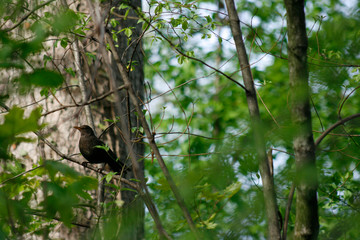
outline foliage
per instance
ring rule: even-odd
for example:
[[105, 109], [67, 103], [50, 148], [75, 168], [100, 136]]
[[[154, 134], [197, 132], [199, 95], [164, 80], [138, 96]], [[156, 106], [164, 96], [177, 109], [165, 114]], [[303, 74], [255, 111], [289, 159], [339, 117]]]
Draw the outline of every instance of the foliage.
[[[162, 135], [163, 148], [168, 154], [192, 155], [188, 158], [169, 158], [168, 162], [171, 168], [184, 170], [196, 168], [205, 169], [219, 161], [231, 165], [228, 181], [240, 181], [246, 186], [254, 186], [247, 189], [240, 189], [238, 198], [231, 198], [228, 204], [233, 212], [230, 218], [236, 219], [236, 228], [229, 228], [230, 222], [221, 222], [226, 216], [216, 217], [214, 223], [219, 223], [215, 229], [218, 236], [228, 236], [232, 239], [247, 236], [257, 239], [266, 234], [261, 204], [262, 198], [254, 184], [259, 182], [259, 177], [249, 125], [244, 93], [241, 89], [199, 62], [200, 59], [217, 68], [236, 79], [240, 79], [237, 63], [232, 58], [236, 48], [224, 38], [220, 37], [229, 29], [221, 23], [223, 9], [214, 10], [212, 15], [197, 14], [197, 20], [193, 19], [188, 4], [176, 9], [170, 7], [173, 16], [170, 20], [164, 15], [153, 15], [153, 27], [158, 21], [162, 27], [155, 32], [161, 31], [167, 39], [154, 37], [148, 46], [147, 54], [151, 63], [146, 70], [146, 76], [152, 76], [152, 82], [166, 82], [174, 97], [169, 96], [164, 102], [165, 114], [159, 106], [158, 115], [152, 114], [152, 122], [162, 122], [160, 127], [154, 124], [158, 132], [186, 132], [179, 140], [182, 144], [180, 150], [178, 141], [171, 141], [175, 135]], [[275, 181], [281, 213], [284, 217], [287, 196], [294, 178], [294, 162], [292, 146], [292, 128], [288, 103], [288, 74], [286, 57], [285, 14], [282, 2], [265, 3], [261, 2], [239, 1], [247, 46], [251, 51], [250, 60], [253, 64], [253, 74], [261, 99], [259, 99], [268, 148], [272, 150], [276, 169]], [[354, 11], [346, 11], [346, 6], [337, 1], [324, 5], [319, 2], [307, 1], [307, 21], [309, 36], [309, 65], [312, 94], [314, 139], [339, 119], [359, 112], [356, 90], [358, 88], [357, 73], [358, 62], [356, 58], [359, 43], [355, 39], [359, 30], [354, 26], [360, 21]], [[346, 228], [341, 225], [341, 230], [334, 230], [340, 226], [335, 223], [349, 210], [352, 220], [358, 217], [358, 208], [349, 202], [349, 196], [357, 195], [358, 173], [358, 144], [356, 139], [358, 135], [357, 121], [356, 119], [338, 128], [322, 142], [317, 153], [318, 166], [320, 179], [319, 200], [321, 232], [320, 237], [328, 240], [333, 233], [340, 238], [344, 234], [356, 234], [357, 230], [356, 226]], [[208, 35], [219, 39], [218, 44], [198, 44], [197, 38]], [[197, 61], [175, 62], [189, 50], [194, 51]], [[248, 208], [261, 215], [233, 214], [244, 212], [240, 206], [245, 201]], [[291, 210], [289, 230], [291, 236], [293, 226], [295, 208]], [[209, 17], [214, 22], [221, 22], [214, 28], [206, 28]], [[159, 46], [168, 45], [170, 40], [178, 50], [172, 51]], [[179, 23], [186, 20], [191, 27], [183, 28]], [[210, 9], [207, 5], [199, 4], [196, 9]], [[254, 220], [253, 225], [242, 225], [242, 222]], [[223, 167], [215, 166], [217, 174], [221, 174]], [[198, 187], [198, 182], [192, 181], [190, 189]], [[163, 2], [153, 2], [156, 10]], [[217, 181], [226, 181], [224, 177], [216, 176]], [[187, 131], [198, 134], [195, 136], [185, 135]], [[196, 213], [196, 203], [190, 203]], [[184, 83], [187, 84], [179, 88], [173, 88]], [[154, 176], [155, 172], [150, 170], [149, 174]], [[164, 199], [160, 199], [159, 203], [164, 204]], [[346, 22], [346, 28], [340, 27]], [[163, 93], [163, 88], [156, 89]], [[163, 6], [164, 12], [169, 10]], [[331, 202], [331, 207], [325, 205]], [[248, 196], [247, 203], [244, 196]]]
[[84, 203], [94, 203], [89, 191], [97, 188], [97, 180], [80, 174], [65, 164], [56, 161], [41, 159], [39, 167], [34, 165], [32, 170], [25, 172], [24, 162], [11, 154], [10, 147], [25, 142], [32, 142], [36, 139], [31, 138], [29, 133], [38, 131], [46, 125], [39, 124], [42, 114], [42, 109], [38, 108], [26, 113], [24, 109], [17, 106], [7, 107], [6, 100], [12, 97], [16, 97], [18, 93], [25, 95], [33, 92], [35, 88], [42, 88], [41, 92], [55, 91], [63, 84], [63, 75], [56, 71], [42, 67], [34, 67], [30, 60], [43, 50], [43, 44], [50, 35], [68, 31], [75, 26], [77, 15], [72, 11], [66, 11], [58, 15], [46, 15], [35, 19], [31, 17], [27, 23], [32, 22], [31, 26], [25, 25], [26, 30], [30, 37], [24, 38], [16, 37], [4, 23], [10, 21], [15, 22], [19, 21], [21, 15], [25, 15], [27, 1], [19, 1], [15, 3], [8, 1], [1, 4], [1, 16], [2, 28], [0, 32], [0, 67], [4, 73], [10, 74], [14, 70], [16, 77], [12, 77], [6, 92], [1, 93], [0, 103], [7, 113], [2, 112], [3, 120], [0, 126], [0, 159], [1, 163], [0, 184], [0, 239], [19, 239], [29, 234], [45, 236], [55, 227], [54, 220], [63, 222], [69, 228], [78, 214], [88, 211], [90, 207], [84, 207]]
[[[145, 112], [167, 165], [178, 186], [194, 220], [204, 239], [264, 239], [267, 233], [262, 189], [244, 90], [228, 78], [241, 83], [241, 74], [228, 24], [227, 14], [221, 2], [207, 1], [149, 1], [146, 9], [139, 14], [138, 24], [142, 24], [145, 60], [145, 76], [149, 86]], [[0, 158], [3, 170], [0, 174], [0, 238], [20, 238], [27, 234], [43, 234], [51, 231], [58, 220], [70, 228], [78, 216], [89, 210], [93, 210], [94, 200], [89, 192], [97, 187], [97, 180], [81, 175], [61, 162], [42, 159], [40, 167], [26, 174], [21, 161], [12, 155], [10, 148], [13, 144], [32, 141], [27, 135], [44, 127], [38, 122], [42, 118], [40, 107], [28, 114], [21, 108], [13, 105], [6, 113], [0, 126]], [[288, 101], [289, 93], [285, 11], [282, 1], [239, 1], [237, 3], [242, 21], [243, 32], [256, 85], [267, 149], [271, 152], [275, 165], [274, 179], [280, 212], [284, 216], [290, 189], [294, 179], [294, 159], [292, 145], [292, 125]], [[308, 54], [314, 139], [318, 138], [326, 129], [339, 120], [359, 112], [359, 67], [358, 57], [360, 52], [358, 2], [351, 8], [342, 1], [306, 1], [306, 7], [309, 44]], [[46, 10], [40, 14], [33, 14], [14, 30], [2, 23], [0, 31], [0, 68], [5, 72], [15, 72], [5, 93], [1, 93], [0, 105], [5, 106], [6, 100], [19, 94], [28, 95], [40, 87], [43, 97], [49, 97], [60, 88], [65, 78], [75, 76], [74, 67], [66, 66], [64, 72], [52, 69], [46, 64], [54, 60], [45, 53], [40, 66], [33, 58], [44, 50], [44, 44], [49, 37], [57, 38], [55, 44], [66, 50], [70, 48], [71, 39], [77, 37], [84, 40], [91, 31], [91, 18], [84, 13], [58, 7], [56, 12]], [[338, 127], [320, 143], [316, 150], [319, 181], [320, 239], [355, 239], [359, 234], [358, 222], [359, 218], [359, 119], [354, 119]], [[149, 187], [165, 229], [176, 239], [191, 239], [189, 228], [151, 151], [149, 147], [144, 158]], [[1, 23], [20, 21], [29, 7], [27, 1], [5, 1], [0, 7]], [[128, 20], [128, 13], [133, 10], [129, 1], [111, 9], [107, 23], [114, 27]], [[123, 203], [109, 203], [106, 207], [114, 211], [101, 222], [109, 238], [114, 237], [111, 233], [122, 220], [116, 215]], [[122, 33], [128, 40], [127, 44], [136, 44], [137, 38], [132, 27], [125, 27], [119, 31], [111, 30], [115, 42]], [[146, 235], [158, 238], [151, 216], [146, 214]], [[98, 61], [97, 54], [84, 48], [87, 65]], [[291, 207], [288, 235], [292, 237], [296, 210]], [[120, 187], [110, 184], [113, 173], [104, 178], [116, 191]], [[125, 11], [121, 21], [115, 13], [120, 10]], [[135, 72], [138, 67], [133, 63], [125, 63]], [[44, 193], [42, 199], [37, 199], [40, 191]], [[92, 237], [99, 237], [96, 231]]]

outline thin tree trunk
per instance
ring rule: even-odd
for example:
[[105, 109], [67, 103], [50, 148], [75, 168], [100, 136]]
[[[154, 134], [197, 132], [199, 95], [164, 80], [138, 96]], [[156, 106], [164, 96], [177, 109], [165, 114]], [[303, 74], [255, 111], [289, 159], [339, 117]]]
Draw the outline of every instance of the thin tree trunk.
[[[143, 55], [141, 53], [141, 41], [138, 40], [142, 32], [142, 25], [137, 23], [135, 11], [130, 11], [127, 19], [117, 19], [119, 23], [114, 30], [118, 32], [117, 37], [118, 41], [116, 50], [124, 62], [128, 63], [132, 60], [135, 70], [130, 72], [129, 77], [133, 85], [138, 98], [142, 100], [144, 95]], [[116, 149], [121, 162], [126, 162], [128, 166], [131, 166], [129, 159], [130, 154], [124, 141], [123, 136], [129, 136], [133, 141], [136, 136], [131, 130], [132, 128], [139, 127], [137, 116], [130, 110], [135, 107], [128, 101], [128, 97], [125, 91], [115, 92], [115, 103], [108, 104], [102, 108], [106, 116], [114, 119], [119, 117], [127, 123], [120, 127], [121, 134], [114, 128], [110, 129], [111, 142], [113, 143], [114, 149]], [[139, 197], [136, 198], [136, 193], [129, 191], [121, 191], [121, 196], [117, 196], [125, 203], [119, 219], [122, 218], [120, 229], [118, 235], [119, 239], [138, 240], [145, 239], [144, 222], [145, 212], [143, 199]], [[98, 25], [99, 33], [100, 48], [103, 48], [105, 32], [105, 24], [109, 20], [105, 18], [110, 13], [110, 19], [112, 18], [110, 9], [115, 7], [114, 12], [120, 11], [120, 15], [125, 16], [126, 10], [118, 10], [117, 8], [122, 3], [119, 0], [107, 2], [94, 1], [87, 1], [93, 15], [94, 22]], [[105, 65], [105, 69], [109, 75], [111, 88], [114, 89], [123, 84], [123, 80], [119, 73], [115, 62], [105, 61], [107, 53], [101, 51]], [[144, 175], [144, 165], [141, 159], [144, 154], [144, 143], [137, 141], [130, 146], [135, 154], [131, 154], [138, 159], [135, 160], [139, 167], [139, 174]], [[133, 33], [131, 37], [131, 44], [128, 44], [128, 37], [120, 30], [125, 28], [131, 28]], [[133, 0], [130, 2], [141, 9], [141, 0]], [[131, 179], [136, 178], [130, 170], [124, 178]], [[133, 188], [123, 184], [121, 188]]]
[[[137, 15], [133, 10], [129, 11], [128, 18], [118, 20], [120, 24], [113, 29], [118, 32], [122, 29], [130, 27], [133, 33], [131, 37], [131, 44], [128, 44], [129, 38], [122, 32], [117, 35], [118, 39], [117, 46], [117, 53], [122, 57], [122, 61], [133, 66], [134, 70], [129, 72], [129, 77], [133, 85], [137, 98], [143, 101], [144, 97], [144, 70], [141, 35], [142, 33], [142, 24], [138, 24]], [[122, 191], [121, 197], [125, 202], [126, 206], [123, 212], [123, 219], [121, 227], [121, 237], [131, 240], [145, 239], [144, 224], [144, 219], [145, 213], [143, 200], [140, 197], [136, 198], [136, 193], [129, 191]], [[127, 123], [121, 127], [121, 131], [129, 136], [133, 142], [132, 147], [135, 153], [139, 167], [140, 174], [144, 177], [144, 162], [142, 158], [145, 149], [143, 143], [135, 140], [138, 133], [130, 130], [135, 128], [140, 129], [140, 126], [137, 115], [132, 111], [135, 107], [131, 102], [126, 91], [120, 91], [118, 94], [120, 99], [118, 103], [121, 110], [117, 109], [115, 112], [127, 114], [119, 116]], [[121, 156], [121, 160], [130, 163], [129, 158], [130, 152], [126, 151], [127, 147], [125, 141], [119, 141], [119, 148], [122, 152]], [[116, 79], [116, 86], [124, 85], [124, 81], [119, 72], [116, 62], [113, 60], [112, 66]], [[131, 3], [138, 8], [141, 8], [141, 0], [132, 0]], [[126, 9], [113, 11], [125, 17]], [[113, 1], [112, 7], [116, 7], [121, 5], [122, 1]], [[136, 178], [131, 170], [126, 177], [128, 179]], [[129, 187], [125, 185], [124, 187]]]
[[297, 190], [296, 197], [296, 218], [294, 239], [317, 239], [319, 228], [317, 193], [317, 178], [315, 148], [312, 132], [311, 114], [310, 107], [307, 62], [307, 49], [308, 45], [305, 22], [304, 4], [304, 0], [284, 0], [287, 12], [288, 42], [288, 59], [289, 63], [291, 108], [292, 119], [294, 126], [293, 146], [295, 154], [296, 170], [296, 186]]
[[230, 25], [237, 51], [238, 58], [240, 63], [243, 78], [246, 91], [246, 95], [254, 136], [257, 153], [257, 158], [259, 162], [259, 168], [262, 180], [266, 212], [268, 224], [268, 229], [269, 239], [277, 240], [281, 238], [280, 229], [280, 225], [278, 217], [278, 207], [276, 201], [276, 196], [274, 186], [273, 177], [271, 176], [267, 158], [261, 120], [259, 110], [255, 88], [251, 71], [246, 51], [242, 37], [242, 34], [240, 26], [240, 21], [233, 0], [225, 0], [230, 21]]

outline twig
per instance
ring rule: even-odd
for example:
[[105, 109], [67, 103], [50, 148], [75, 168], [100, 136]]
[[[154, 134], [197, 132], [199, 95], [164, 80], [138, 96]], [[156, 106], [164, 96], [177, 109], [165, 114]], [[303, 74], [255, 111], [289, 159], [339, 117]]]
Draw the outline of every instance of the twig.
[[191, 230], [197, 238], [197, 230], [189, 211], [186, 206], [185, 202], [181, 195], [179, 190], [176, 185], [165, 163], [155, 142], [154, 135], [152, 134], [143, 112], [141, 108], [133, 88], [132, 89], [132, 84], [127, 74], [126, 68], [121, 61], [111, 37], [108, 33], [106, 38], [112, 52], [114, 58], [116, 62], [123, 81], [129, 93], [130, 98], [135, 107], [137, 113], [138, 113], [140, 121], [145, 131], [149, 144], [157, 159], [160, 167], [161, 168], [166, 179], [174, 195], [176, 200], [182, 211], [184, 216], [188, 223]]
[[[136, 183], [137, 188], [145, 203], [155, 223], [157, 229], [161, 238], [164, 238], [169, 240], [172, 239], [168, 233], [164, 229], [159, 215], [156, 207], [152, 199], [149, 191], [146, 184], [146, 181], [140, 169], [137, 157], [131, 145], [130, 137], [128, 131], [123, 131], [124, 141], [128, 149], [132, 165], [133, 172], [136, 178], [141, 181]], [[116, 86], [116, 81], [114, 77], [113, 70], [111, 68], [111, 64], [108, 53], [105, 48], [104, 44], [99, 44], [100, 49], [99, 50], [103, 57], [105, 64], [109, 71], [109, 75], [112, 87], [115, 88]], [[115, 96], [115, 110], [122, 116], [122, 109], [120, 105], [120, 98], [116, 91]], [[124, 117], [120, 117], [120, 122], [122, 129], [126, 129], [127, 127]], [[98, 18], [97, 25], [100, 29], [100, 33], [104, 31], [104, 27]], [[116, 51], [115, 46], [113, 46], [113, 55], [119, 58], [119, 57]], [[124, 85], [127, 89], [128, 85], [125, 80], [125, 79], [123, 79], [125, 83]], [[124, 67], [124, 73], [127, 77], [126, 67]], [[101, 36], [101, 42], [103, 42], [103, 35], [99, 35]], [[141, 110], [139, 114], [143, 112]], [[95, 16], [94, 19], [97, 19]]]
[[[83, 166], [96, 172], [104, 175], [108, 174], [108, 172], [103, 170], [104, 169], [94, 167], [94, 166], [87, 164], [85, 165], [83, 164], [84, 162], [69, 156], [63, 153], [52, 144], [44, 137], [38, 132], [34, 132], [39, 138], [41, 140], [47, 145], [56, 153], [61, 157], [72, 162]], [[137, 185], [130, 181], [118, 175], [114, 175], [113, 178], [116, 179], [120, 180], [120, 181], [129, 185], [135, 189], [138, 190], [138, 189]]]
[[360, 113], [356, 113], [358, 114], [355, 114], [340, 120], [331, 126], [318, 137], [315, 142], [315, 147], [319, 147], [318, 146], [325, 137], [333, 130], [339, 126], [353, 119], [360, 117]]
[[234, 79], [230, 76], [225, 73], [214, 67], [213, 67], [202, 60], [188, 55], [189, 54], [184, 53], [178, 48], [160, 31], [155, 27], [152, 24], [149, 20], [142, 16], [142, 13], [138, 11], [135, 7], [132, 6], [132, 7], [142, 19], [143, 20], [155, 30], [162, 38], [166, 40], [173, 49], [179, 54], [189, 59], [199, 62], [209, 68], [222, 75], [242, 88], [246, 91], [246, 88], [239, 82]]
[[[80, 52], [77, 39], [75, 39], [72, 45], [74, 50], [73, 53], [75, 61], [74, 64], [75, 64], [75, 68], [78, 74], [80, 90], [83, 102], [87, 102], [88, 98], [86, 91], [86, 89], [84, 77], [85, 77], [81, 67]], [[85, 105], [85, 109], [86, 117], [88, 123], [94, 130], [95, 132], [95, 126], [93, 118], [91, 111], [91, 109], [89, 105]]]
[[283, 230], [282, 236], [282, 240], [286, 240], [287, 232], [288, 225], [289, 219], [291, 208], [293, 198], [295, 190], [295, 183], [293, 182], [290, 190], [287, 203], [286, 208], [284, 219]]
[[7, 179], [0, 183], [0, 188], [4, 186], [4, 184], [8, 182], [9, 181], [13, 180], [21, 176], [26, 174], [27, 173], [31, 172], [39, 168], [44, 166], [44, 164], [43, 164], [41, 165], [40, 165], [36, 167], [23, 172]]
[[123, 85], [121, 86], [120, 86], [116, 89], [103, 94], [93, 99], [87, 101], [80, 104], [73, 104], [63, 105], [62, 107], [48, 111], [42, 114], [42, 116], [45, 116], [55, 112], [69, 108], [85, 106], [85, 105], [89, 105], [95, 102], [102, 100], [108, 96], [112, 94], [125, 88], [125, 86]]
[[279, 129], [280, 128], [281, 128], [274, 116], [272, 115], [271, 111], [270, 111], [260, 95], [256, 88], [255, 88], [257, 95], [266, 109], [269, 114]]
[[[51, 219], [62, 222], [62, 220], [58, 217], [54, 217], [50, 218], [47, 216], [43, 214], [34, 212], [31, 212], [30, 214], [40, 217]], [[80, 227], [89, 228], [92, 226], [85, 224], [81, 223], [71, 222], [72, 225]]]
[[24, 21], [33, 13], [37, 10], [54, 1], [56, 0], [50, 0], [46, 2], [37, 6], [23, 17], [21, 18], [19, 22], [12, 27], [11, 27], [7, 29], [5, 29], [5, 32], [7, 32], [11, 31], [17, 27]]

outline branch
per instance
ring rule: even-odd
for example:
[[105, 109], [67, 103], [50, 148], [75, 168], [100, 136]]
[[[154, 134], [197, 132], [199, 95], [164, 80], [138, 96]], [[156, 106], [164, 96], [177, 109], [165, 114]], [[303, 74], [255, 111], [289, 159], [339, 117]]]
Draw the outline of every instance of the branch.
[[[64, 222], [58, 217], [54, 217], [50, 218], [44, 214], [33, 212], [29, 213], [31, 214], [39, 217], [47, 218], [48, 219], [52, 219], [60, 222]], [[75, 222], [71, 222], [71, 224], [75, 226], [87, 228], [91, 228], [91, 226], [87, 224], [79, 223]]]
[[33, 13], [37, 10], [54, 1], [56, 0], [50, 0], [46, 2], [37, 6], [23, 17], [21, 18], [19, 22], [12, 27], [11, 27], [7, 29], [5, 29], [5, 32], [7, 32], [11, 31], [17, 27], [24, 21]]
[[188, 55], [184, 53], [172, 43], [169, 39], [165, 37], [163, 33], [153, 26], [151, 22], [143, 16], [142, 12], [138, 12], [140, 11], [134, 7], [130, 5], [136, 13], [140, 16], [141, 16], [142, 20], [152, 27], [163, 39], [167, 41], [172, 48], [179, 54], [189, 59], [199, 62], [209, 68], [222, 75], [242, 88], [246, 91], [246, 88], [240, 83], [234, 79], [230, 76], [221, 71], [214, 67], [213, 67], [202, 60]]
[[237, 52], [237, 56], [241, 67], [241, 70], [246, 92], [246, 98], [254, 136], [254, 143], [256, 150], [261, 177], [262, 179], [264, 200], [268, 226], [269, 239], [274, 240], [281, 239], [278, 209], [276, 200], [276, 196], [273, 178], [270, 172], [270, 169], [265, 149], [265, 140], [263, 135], [262, 124], [257, 100], [257, 96], [252, 74], [244, 42], [240, 24], [240, 20], [235, 5], [234, 0], [225, 0], [226, 6], [228, 13], [230, 26]]
[[40, 165], [36, 167], [25, 171], [14, 176], [7, 179], [0, 183], [0, 188], [2, 188], [6, 182], [7, 183], [9, 181], [11, 181], [21, 176], [26, 174], [27, 173], [31, 172], [39, 168], [44, 166], [44, 164]]
[[315, 147], [319, 147], [318, 146], [325, 137], [333, 130], [339, 126], [353, 119], [360, 117], [360, 113], [356, 113], [358, 114], [355, 114], [340, 120], [331, 126], [319, 136], [315, 142]]
[[[133, 172], [136, 178], [141, 181], [136, 183], [137, 188], [147, 207], [155, 223], [157, 229], [159, 233], [161, 239], [166, 239], [170, 240], [172, 239], [166, 231], [163, 226], [158, 212], [156, 207], [152, 199], [149, 191], [146, 184], [146, 181], [143, 174], [140, 169], [137, 157], [132, 146], [130, 138], [128, 131], [124, 131], [123, 134], [124, 138], [124, 142], [128, 149], [132, 165]], [[94, 11], [93, 16], [96, 25], [100, 28], [100, 45], [99, 43], [100, 52], [103, 56], [104, 63], [107, 68], [112, 87], [116, 89], [116, 80], [114, 76], [111, 62], [107, 51], [103, 43], [104, 39], [103, 33], [105, 29], [100, 19]], [[116, 91], [115, 96], [115, 109], [121, 116], [122, 111], [119, 94], [118, 95]], [[120, 122], [122, 129], [126, 129], [127, 127], [125, 122], [125, 118], [121, 117]], [[124, 85], [127, 89], [128, 86], [126, 81]], [[115, 49], [115, 51], [117, 57], [119, 57]], [[89, 3], [92, 1], [88, 1]]]
[[120, 85], [117, 89], [113, 90], [101, 95], [101, 96], [95, 98], [81, 104], [75, 104], [63, 105], [62, 107], [55, 109], [49, 111], [42, 114], [42, 116], [45, 116], [55, 112], [69, 108], [75, 107], [79, 107], [89, 105], [95, 102], [102, 100], [108, 96], [112, 94], [125, 88], [125, 87], [123, 84], [121, 87]]
[[[38, 137], [41, 140], [47, 145], [56, 153], [61, 157], [68, 160], [72, 162], [83, 166], [96, 172], [104, 175], [108, 174], [108, 172], [103, 170], [104, 169], [97, 168], [91, 165], [87, 164], [85, 165], [83, 164], [84, 162], [69, 156], [63, 153], [57, 148], [52, 144], [44, 137], [38, 132], [34, 132]], [[124, 183], [129, 185], [134, 188], [134, 189], [139, 190], [136, 184], [118, 175], [114, 175], [113, 178], [116, 179], [117, 179]]]
[[[154, 204], [149, 191], [146, 184], [146, 181], [140, 169], [139, 163], [131, 143], [130, 137], [127, 131], [123, 131], [124, 142], [128, 149], [130, 157], [132, 163], [132, 167], [135, 177], [140, 180], [137, 186], [139, 190], [144, 190], [145, 192], [142, 191], [140, 192], [149, 211], [154, 221], [161, 238], [165, 238], [170, 240], [171, 238], [168, 233], [164, 229], [157, 210], [155, 204]], [[109, 74], [112, 86], [116, 86], [116, 82], [110, 68], [111, 64], [105, 48], [101, 46], [101, 50], [104, 58], [105, 63], [109, 70]], [[117, 111], [120, 111], [119, 114], [122, 115], [121, 106], [117, 105], [120, 103], [120, 97], [115, 93], [115, 103]], [[120, 117], [120, 123], [123, 130], [127, 128], [124, 118]]]
[[291, 207], [294, 194], [295, 190], [295, 183], [293, 182], [290, 190], [287, 203], [286, 208], [284, 219], [283, 229], [282, 240], [286, 240], [287, 235], [287, 231], [289, 219]]
[[149, 145], [154, 153], [158, 161], [160, 167], [174, 195], [176, 200], [182, 211], [184, 216], [188, 223], [191, 230], [198, 239], [197, 230], [189, 211], [187, 208], [184, 200], [180, 193], [180, 192], [171, 176], [167, 167], [154, 140], [154, 136], [151, 131], [147, 122], [144, 114], [141, 108], [141, 104], [139, 103], [126, 70], [126, 67], [121, 61], [111, 37], [108, 33], [106, 38], [118, 67], [122, 79], [128, 91], [130, 99], [134, 105], [140, 121], [144, 129], [149, 142]]

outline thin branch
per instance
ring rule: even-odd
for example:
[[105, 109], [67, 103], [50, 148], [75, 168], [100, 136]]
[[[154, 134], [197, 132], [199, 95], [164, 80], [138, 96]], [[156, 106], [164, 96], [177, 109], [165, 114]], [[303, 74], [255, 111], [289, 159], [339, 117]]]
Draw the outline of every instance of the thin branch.
[[153, 25], [149, 20], [142, 16], [142, 12], [140, 12], [135, 8], [133, 6], [133, 8], [142, 19], [143, 20], [155, 30], [163, 39], [167, 41], [172, 48], [179, 54], [189, 59], [199, 62], [209, 68], [222, 75], [242, 88], [246, 91], [246, 88], [239, 82], [234, 79], [230, 76], [225, 73], [214, 67], [213, 67], [202, 60], [188, 55], [185, 53], [184, 53], [177, 47], [160, 31], [155, 27]]
[[347, 122], [356, 118], [360, 117], [360, 113], [356, 113], [358, 114], [355, 114], [340, 120], [331, 126], [319, 136], [315, 142], [315, 147], [319, 147], [318, 146], [325, 137], [333, 130], [339, 126]]
[[316, 114], [318, 119], [319, 119], [319, 122], [321, 126], [322, 131], [324, 131], [324, 127], [319, 114], [316, 107], [312, 97], [310, 95], [310, 100]]
[[260, 95], [256, 88], [255, 88], [257, 95], [266, 109], [269, 114], [279, 129], [280, 127], [280, 126], [275, 118], [272, 114], [270, 110], [269, 110], [267, 106]]
[[[33, 212], [29, 213], [31, 214], [39, 217], [47, 218], [48, 219], [52, 219], [60, 222], [64, 222], [58, 217], [54, 217], [50, 218], [44, 214]], [[75, 226], [87, 228], [90, 228], [91, 226], [87, 224], [80, 223], [74, 222], [70, 223]]]
[[[347, 176], [342, 184], [334, 189], [329, 195], [330, 197], [333, 193], [337, 192], [338, 189], [344, 186], [347, 181], [354, 175], [352, 174], [348, 174], [348, 176]], [[348, 157], [352, 158], [356, 160], [360, 160], [360, 158], [355, 157], [344, 153], [345, 152], [340, 151], [338, 151], [342, 154]], [[360, 165], [360, 161], [358, 161], [355, 167], [351, 170], [349, 172], [353, 173], [358, 167]]]
[[[349, 134], [333, 133], [329, 133], [328, 135], [336, 136], [345, 137], [350, 137], [348, 136], [355, 137], [360, 137], [360, 134]], [[323, 133], [323, 131], [321, 131], [313, 130], [313, 132], [319, 133]]]
[[[92, 165], [83, 163], [87, 163], [74, 158], [67, 155], [63, 153], [46, 139], [43, 135], [38, 132], [34, 132], [38, 137], [38, 138], [51, 148], [53, 151], [61, 157], [72, 162], [83, 166], [96, 172], [104, 175], [108, 174], [108, 172], [103, 170], [104, 169], [97, 168]], [[130, 181], [118, 175], [114, 175], [113, 178], [116, 179], [120, 180], [120, 181], [129, 185], [135, 189], [138, 190], [138, 189], [137, 185]]]
[[[341, 116], [341, 112], [343, 107], [345, 103], [355, 91], [357, 91], [360, 87], [360, 86], [358, 86], [354, 88], [343, 100], [340, 105], [338, 109], [338, 114], [339, 118]], [[345, 93], [344, 94], [345, 96]]]
[[0, 183], [0, 187], [1, 189], [4, 185], [6, 183], [13, 180], [26, 174], [35, 170], [44, 166], [44, 164], [40, 165], [36, 167], [25, 171], [14, 176], [7, 179]]
[[137, 113], [138, 113], [140, 121], [144, 129], [149, 142], [149, 145], [154, 153], [158, 161], [159, 165], [162, 170], [165, 177], [182, 211], [184, 216], [188, 223], [191, 230], [197, 238], [198, 233], [195, 225], [188, 209], [186, 206], [185, 202], [169, 171], [155, 142], [154, 136], [151, 131], [145, 117], [144, 113], [143, 113], [135, 93], [132, 87], [132, 84], [127, 74], [126, 67], [121, 61], [111, 37], [108, 33], [106, 38], [118, 67], [118, 69], [125, 84], [129, 93], [130, 98], [135, 107]]
[[13, 26], [7, 29], [5, 29], [5, 32], [7, 32], [11, 31], [17, 27], [24, 21], [32, 14], [37, 10], [41, 8], [54, 1], [56, 0], [50, 0], [46, 2], [37, 6], [32, 10], [25, 15], [25, 16], [21, 18], [19, 22]]
[[[136, 155], [132, 146], [129, 134], [127, 131], [123, 131], [124, 142], [126, 145], [131, 159], [133, 172], [136, 178], [140, 180], [136, 184], [140, 194], [144, 200], [145, 203], [154, 221], [161, 238], [164, 238], [169, 240], [172, 239], [169, 235], [164, 228], [160, 218], [159, 214], [155, 205], [152, 199], [149, 191], [147, 187], [145, 178], [140, 168]], [[112, 65], [107, 51], [104, 45], [100, 43], [100, 53], [102, 54], [105, 64], [105, 66], [108, 68], [111, 84], [114, 89], [116, 86], [116, 80], [114, 76], [113, 71], [110, 66]], [[115, 93], [115, 109], [119, 115], [123, 115], [121, 106], [120, 105], [120, 99], [119, 94]], [[127, 79], [123, 78], [125, 88], [128, 88], [129, 84], [128, 85], [129, 80], [127, 74], [126, 67], [122, 65], [121, 69], [123, 72], [120, 71], [121, 75], [125, 75]], [[118, 56], [115, 46], [111, 40], [112, 46], [111, 46], [114, 58], [118, 61], [120, 61], [119, 54]], [[126, 130], [127, 126], [125, 120], [122, 116], [120, 119], [121, 128]], [[100, 21], [98, 23], [99, 27], [103, 28]], [[136, 95], [134, 100], [137, 101]], [[142, 113], [141, 109], [139, 113]], [[134, 103], [137, 107], [136, 103]]]
[[112, 94], [125, 88], [125, 86], [123, 85], [121, 86], [120, 86], [116, 89], [103, 94], [93, 99], [89, 100], [86, 102], [79, 104], [73, 104], [63, 105], [62, 107], [48, 111], [42, 114], [42, 116], [45, 116], [55, 112], [69, 108], [78, 107], [89, 105], [95, 102], [102, 100], [108, 96]]
[[287, 235], [287, 231], [289, 219], [291, 208], [293, 198], [296, 187], [295, 189], [295, 183], [293, 182], [290, 190], [287, 203], [286, 208], [284, 219], [283, 229], [282, 240], [286, 240]]

